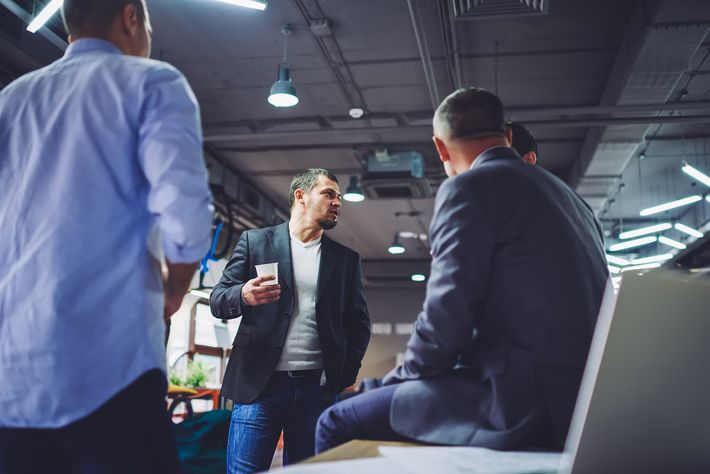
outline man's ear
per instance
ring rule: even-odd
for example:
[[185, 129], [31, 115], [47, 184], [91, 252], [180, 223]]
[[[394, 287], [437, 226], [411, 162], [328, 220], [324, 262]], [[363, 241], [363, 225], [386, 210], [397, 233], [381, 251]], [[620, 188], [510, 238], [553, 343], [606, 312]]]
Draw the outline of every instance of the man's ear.
[[133, 37], [140, 35], [140, 30], [142, 21], [135, 5], [130, 3], [125, 5], [121, 13], [121, 25], [124, 31]]
[[448, 150], [444, 142], [438, 137], [434, 136], [433, 139], [434, 144], [437, 151], [440, 159], [442, 163], [450, 161], [450, 155]]
[[537, 160], [537, 156], [536, 153], [531, 151], [531, 152], [526, 153], [522, 158], [524, 162], [529, 164], [531, 165], [535, 165]]
[[303, 201], [304, 193], [305, 192], [301, 189], [296, 189], [294, 192], [294, 202], [298, 203]]

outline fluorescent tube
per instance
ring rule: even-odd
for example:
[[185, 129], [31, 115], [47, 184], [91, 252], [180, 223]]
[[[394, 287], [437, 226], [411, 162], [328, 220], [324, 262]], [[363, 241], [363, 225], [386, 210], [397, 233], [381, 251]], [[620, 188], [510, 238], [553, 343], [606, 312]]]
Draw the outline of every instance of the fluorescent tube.
[[262, 11], [266, 9], [267, 5], [266, 1], [250, 0], [217, 0], [217, 1], [238, 6], [254, 9]]
[[662, 223], [629, 231], [620, 233], [619, 236], [620, 240], [637, 237], [648, 234], [657, 232], [661, 232], [672, 228], [672, 225], [669, 223]]
[[704, 184], [710, 187], [710, 177], [693, 167], [685, 162], [683, 162], [682, 171]]
[[658, 262], [662, 262], [670, 259], [674, 256], [671, 254], [662, 254], [658, 255], [652, 256], [642, 258], [634, 259], [629, 262], [633, 265], [640, 265]]
[[34, 33], [38, 30], [60, 9], [62, 5], [64, 0], [51, 0], [30, 23], [27, 28], [27, 31]]
[[664, 236], [660, 236], [657, 240], [661, 243], [677, 249], [683, 250], [687, 247], [686, 245], [678, 241], [669, 238]]
[[647, 269], [659, 268], [661, 265], [661, 263], [655, 262], [653, 263], [643, 264], [632, 266], [626, 267], [622, 269], [622, 273], [628, 271]]
[[698, 238], [702, 238], [704, 235], [702, 232], [680, 223], [676, 223], [674, 226], [675, 229], [679, 231], [687, 234], [694, 237]]
[[624, 266], [629, 265], [630, 262], [626, 259], [607, 254], [606, 256], [606, 260], [610, 263], [617, 265]]
[[657, 241], [657, 237], [653, 236], [649, 236], [629, 241], [622, 242], [614, 244], [609, 247], [609, 251], [617, 251], [653, 243]]
[[698, 195], [688, 196], [688, 197], [655, 206], [641, 210], [640, 213], [641, 216], [646, 216], [658, 213], [686, 205], [692, 204], [702, 200], [702, 196]]

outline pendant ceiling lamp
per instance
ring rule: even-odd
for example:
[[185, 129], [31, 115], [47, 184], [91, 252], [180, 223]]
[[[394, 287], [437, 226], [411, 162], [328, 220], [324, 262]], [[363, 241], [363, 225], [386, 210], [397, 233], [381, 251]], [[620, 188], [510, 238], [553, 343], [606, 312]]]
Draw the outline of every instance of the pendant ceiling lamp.
[[271, 86], [270, 94], [267, 100], [272, 105], [276, 107], [291, 107], [297, 105], [299, 100], [292, 82], [290, 75], [290, 70], [287, 63], [287, 39], [293, 32], [293, 25], [285, 24], [281, 27], [281, 32], [284, 37], [284, 43], [283, 62], [278, 66], [277, 81]]

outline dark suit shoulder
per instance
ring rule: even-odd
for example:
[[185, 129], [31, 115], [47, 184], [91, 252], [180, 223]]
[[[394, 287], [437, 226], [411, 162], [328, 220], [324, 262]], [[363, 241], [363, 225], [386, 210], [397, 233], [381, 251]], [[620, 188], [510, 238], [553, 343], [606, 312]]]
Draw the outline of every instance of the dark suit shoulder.
[[353, 258], [359, 258], [359, 254], [354, 250], [346, 246], [331, 238], [326, 236], [331, 247], [331, 249], [346, 256]]

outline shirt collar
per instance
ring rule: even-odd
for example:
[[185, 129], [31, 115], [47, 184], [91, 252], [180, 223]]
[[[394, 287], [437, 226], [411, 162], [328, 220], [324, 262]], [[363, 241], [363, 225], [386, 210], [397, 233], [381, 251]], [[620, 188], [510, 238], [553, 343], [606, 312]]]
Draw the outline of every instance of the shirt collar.
[[510, 147], [505, 146], [501, 145], [497, 145], [489, 148], [480, 153], [473, 161], [468, 169], [471, 169], [475, 166], [495, 157], [503, 157], [508, 158], [519, 157], [515, 151], [515, 150]]
[[82, 38], [71, 43], [67, 48], [65, 52], [65, 57], [70, 57], [79, 54], [94, 52], [100, 52], [112, 54], [123, 54], [115, 45], [108, 41], [96, 38]]

